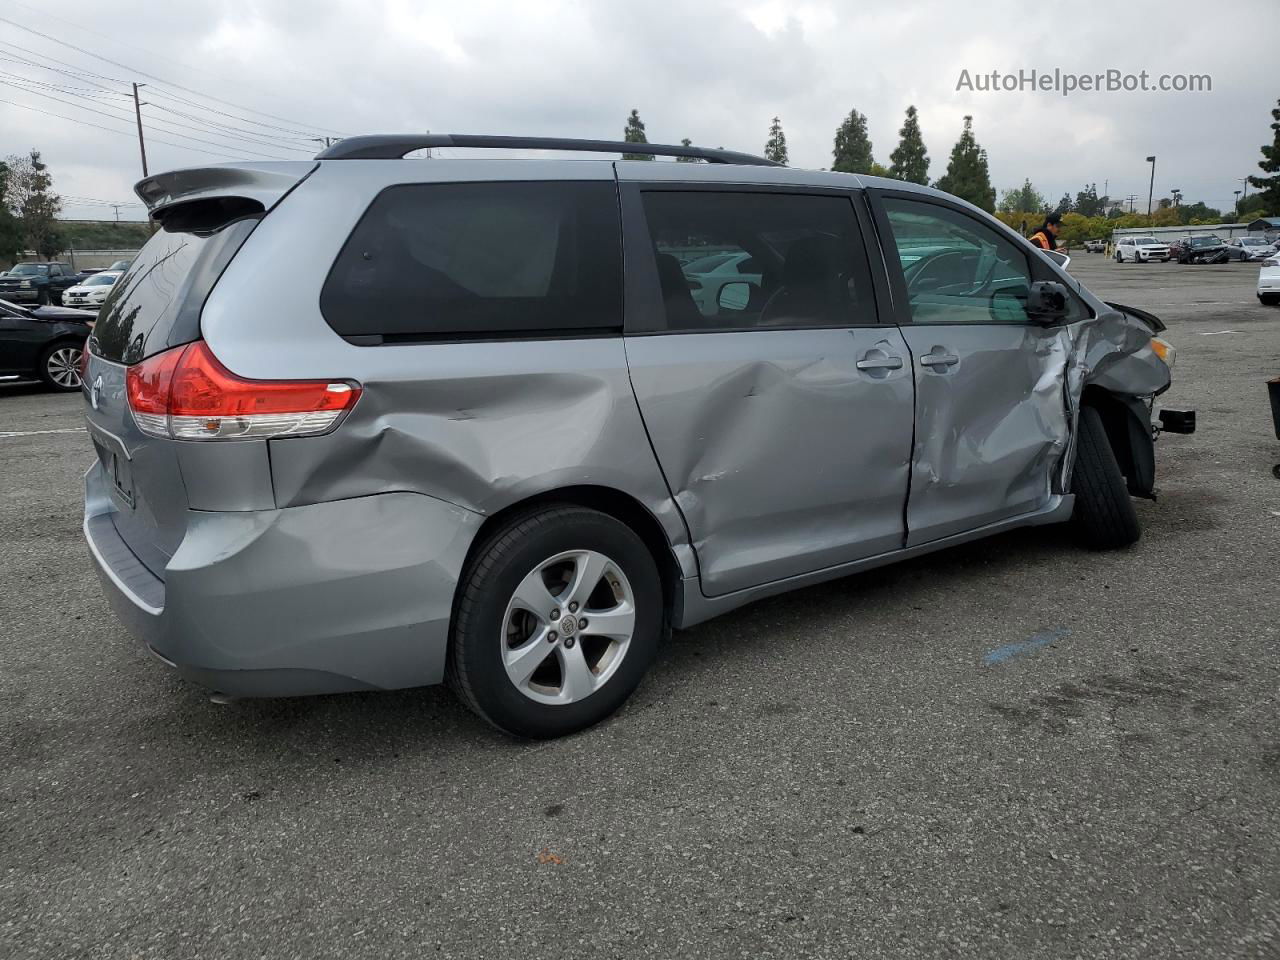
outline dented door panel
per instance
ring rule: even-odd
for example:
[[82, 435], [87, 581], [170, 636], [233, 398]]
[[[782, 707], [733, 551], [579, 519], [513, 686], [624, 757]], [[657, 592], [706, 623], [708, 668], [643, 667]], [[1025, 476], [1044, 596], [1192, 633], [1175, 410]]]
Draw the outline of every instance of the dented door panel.
[[[660, 465], [689, 528], [699, 563], [703, 593], [714, 596], [901, 548], [903, 541], [903, 510], [911, 448], [913, 390], [904, 342], [896, 329], [871, 327], [640, 336], [626, 339], [631, 378]], [[857, 368], [865, 357], [903, 357], [901, 368]]]
[[[902, 331], [913, 355], [916, 381], [916, 435], [907, 517], [907, 546], [914, 546], [1045, 507], [1050, 497], [1052, 469], [1065, 451], [1070, 432], [1064, 387], [1071, 339], [1065, 329], [1013, 324], [987, 325], [954, 324], [934, 326], [908, 325]], [[953, 365], [920, 362], [944, 353], [957, 359]]]

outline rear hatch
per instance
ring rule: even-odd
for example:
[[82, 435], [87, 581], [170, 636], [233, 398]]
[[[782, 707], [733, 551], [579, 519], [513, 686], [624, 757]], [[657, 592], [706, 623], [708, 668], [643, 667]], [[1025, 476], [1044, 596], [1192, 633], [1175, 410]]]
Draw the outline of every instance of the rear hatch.
[[[186, 533], [188, 510], [206, 505], [194, 501], [188, 491], [201, 485], [194, 468], [204, 470], [207, 461], [186, 449], [194, 444], [141, 432], [129, 407], [128, 368], [163, 352], [200, 338], [200, 311], [222, 272], [273, 204], [315, 167], [292, 163], [239, 168], [219, 167], [166, 174], [142, 181], [136, 189], [161, 225], [113, 287], [89, 340], [84, 382], [87, 424], [114, 510], [109, 515], [119, 535], [146, 568], [159, 578]], [[183, 465], [194, 474], [184, 481]]]

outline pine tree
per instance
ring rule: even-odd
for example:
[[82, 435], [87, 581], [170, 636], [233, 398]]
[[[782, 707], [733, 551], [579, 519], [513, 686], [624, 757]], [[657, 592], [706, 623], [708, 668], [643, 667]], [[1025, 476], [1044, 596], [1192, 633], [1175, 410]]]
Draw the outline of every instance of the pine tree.
[[1261, 190], [1262, 204], [1271, 213], [1280, 214], [1280, 108], [1271, 111], [1274, 122], [1270, 125], [1274, 133], [1272, 145], [1260, 147], [1264, 159], [1258, 162], [1259, 168], [1272, 176], [1266, 177], [1249, 175], [1249, 184]]
[[1055, 211], [1060, 214], [1072, 212], [1074, 208], [1070, 193], [1065, 193], [1056, 206]]
[[13, 216], [20, 222], [24, 247], [39, 253], [47, 249], [56, 226], [56, 218], [61, 209], [61, 198], [51, 191], [52, 178], [38, 151], [33, 149], [27, 156], [9, 156], [6, 161], [5, 203]]
[[853, 109], [835, 133], [833, 154], [834, 160], [832, 171], [859, 174], [870, 174], [874, 162], [871, 142], [868, 135], [866, 116]]
[[[624, 130], [624, 141], [628, 143], [648, 143], [643, 122], [639, 117], [638, 110], [633, 108], [627, 120]], [[623, 154], [623, 159], [630, 160], [654, 160], [653, 154]]]
[[769, 136], [765, 146], [765, 157], [770, 160], [785, 165], [788, 160], [786, 140], [779, 118], [775, 116], [772, 121]]
[[1009, 190], [1002, 195], [999, 208], [1002, 212], [1013, 213], [1033, 213], [1038, 214], [1047, 209], [1047, 205], [1043, 197], [1034, 187], [1029, 178], [1024, 178], [1024, 183], [1022, 187]]
[[[677, 162], [686, 162], [690, 163], [697, 162], [696, 158], [682, 156], [677, 158]], [[687, 147], [693, 146], [689, 138], [682, 138], [681, 143], [682, 146]]]
[[16, 261], [20, 256], [23, 246], [21, 225], [10, 209], [8, 195], [9, 167], [7, 163], [0, 161], [0, 261]]
[[928, 183], [928, 174], [929, 160], [920, 130], [916, 108], [912, 105], [906, 109], [906, 119], [900, 131], [900, 141], [898, 146], [890, 155], [890, 172], [893, 177], [910, 182], [924, 185]]
[[934, 184], [937, 188], [966, 200], [989, 212], [993, 212], [995, 205], [995, 191], [990, 182], [989, 167], [987, 154], [977, 143], [972, 131], [972, 116], [965, 116], [962, 134], [951, 152], [946, 174]]

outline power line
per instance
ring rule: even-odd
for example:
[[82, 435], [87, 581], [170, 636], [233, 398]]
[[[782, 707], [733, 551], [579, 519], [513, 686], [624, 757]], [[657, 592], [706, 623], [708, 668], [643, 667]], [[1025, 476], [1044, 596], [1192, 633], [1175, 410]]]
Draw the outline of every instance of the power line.
[[[143, 71], [40, 31], [19, 22], [0, 16], [0, 22], [40, 37], [46, 40], [74, 50], [84, 55], [89, 56], [125, 70], [133, 72], [164, 85], [215, 102], [286, 123], [297, 123], [302, 126], [312, 127], [313, 131], [336, 133], [332, 130], [294, 121], [207, 94]], [[302, 135], [302, 131], [288, 130], [286, 131]]]
[[[227, 78], [189, 62], [183, 62], [136, 43], [127, 43], [108, 36], [106, 39], [123, 47], [127, 47], [152, 57], [163, 60], [183, 69], [196, 71], [222, 83], [235, 83]], [[96, 40], [103, 39], [100, 34], [74, 21], [32, 6], [22, 0], [10, 0], [31, 13], [66, 24], [81, 33], [92, 37]], [[243, 108], [255, 113], [285, 122], [297, 122], [248, 108]], [[339, 136], [336, 131], [315, 127], [314, 129], [327, 132], [335, 137]], [[235, 84], [247, 90], [243, 82]], [[235, 106], [235, 104], [219, 100], [228, 105]], [[302, 122], [302, 126], [314, 126]], [[206, 96], [192, 90], [197, 95]]]
[[[48, 116], [70, 121], [79, 125], [92, 127], [133, 139], [136, 135], [131, 131], [127, 132], [86, 121], [79, 118], [70, 117], [14, 101], [0, 98], [0, 103], [18, 107]], [[226, 152], [220, 153], [152, 137], [152, 141], [158, 143], [177, 148], [200, 153], [226, 160], [231, 159]]]
[[[98, 114], [106, 119], [133, 119], [126, 115], [122, 117], [111, 113], [106, 105], [96, 102], [94, 106], [90, 107], [43, 92], [22, 87], [9, 81], [0, 79], [0, 85], [6, 85], [43, 98], [79, 109]], [[165, 135], [227, 149], [230, 145], [223, 143], [192, 136], [188, 134], [160, 128]], [[261, 153], [232, 146], [231, 149], [259, 159], [282, 160], [289, 158]], [[154, 122], [171, 123], [171, 121], [152, 121]]]

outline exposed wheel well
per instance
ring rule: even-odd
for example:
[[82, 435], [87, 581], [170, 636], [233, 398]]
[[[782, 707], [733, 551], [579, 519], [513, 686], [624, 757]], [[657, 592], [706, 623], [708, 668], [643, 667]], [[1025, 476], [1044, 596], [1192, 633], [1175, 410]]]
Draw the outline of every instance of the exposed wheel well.
[[1149, 423], [1144, 425], [1124, 399], [1101, 387], [1089, 385], [1084, 388], [1080, 406], [1089, 406], [1097, 410], [1120, 469], [1132, 495], [1151, 498], [1154, 486], [1154, 452], [1152, 447]]
[[527, 498], [503, 509], [486, 518], [473, 540], [463, 570], [468, 569], [475, 554], [491, 537], [495, 531], [505, 526], [513, 519], [552, 505], [570, 504], [598, 510], [625, 524], [642, 539], [657, 565], [664, 595], [664, 618], [669, 630], [681, 576], [681, 569], [661, 524], [646, 507], [633, 497], [613, 488], [589, 485], [582, 485], [547, 491]]

